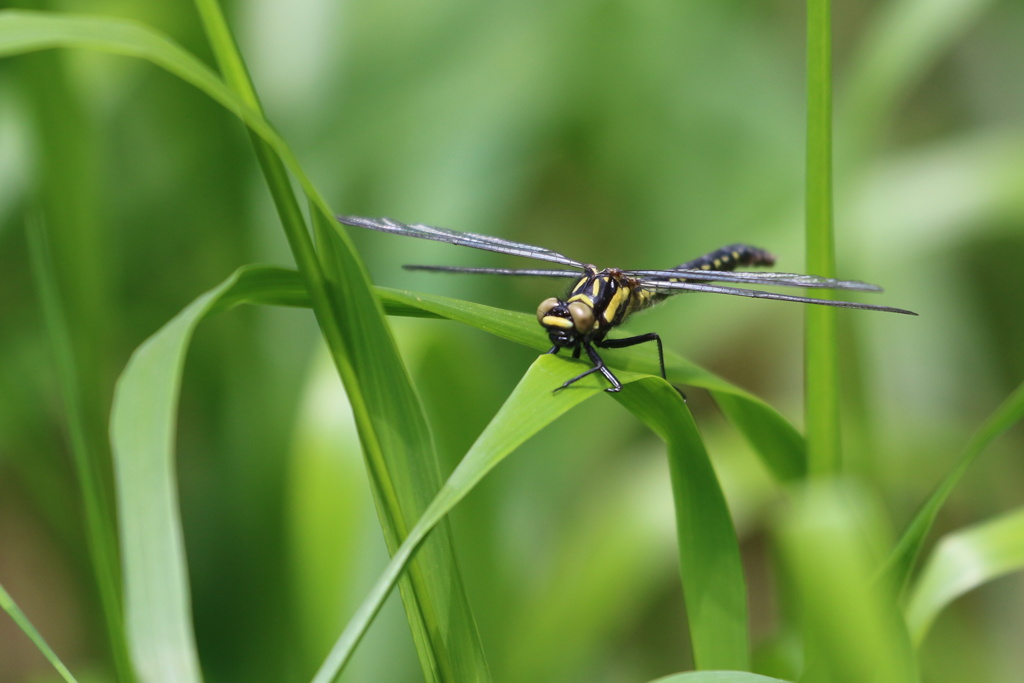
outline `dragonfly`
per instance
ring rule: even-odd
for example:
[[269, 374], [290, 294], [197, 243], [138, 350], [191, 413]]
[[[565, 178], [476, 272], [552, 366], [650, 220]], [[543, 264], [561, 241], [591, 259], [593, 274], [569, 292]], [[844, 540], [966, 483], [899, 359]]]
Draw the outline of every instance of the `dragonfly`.
[[405, 265], [405, 269], [437, 272], [563, 278], [576, 280], [564, 298], [552, 297], [541, 302], [537, 310], [537, 318], [553, 345], [547, 353], [556, 354], [563, 349], [571, 349], [573, 358], [578, 360], [585, 351], [593, 366], [555, 389], [559, 391], [596, 372], [600, 372], [610, 385], [605, 391], [619, 392], [623, 385], [599, 355], [598, 349], [624, 348], [654, 341], [657, 346], [661, 376], [667, 380], [661, 336], [653, 332], [622, 338], [609, 338], [608, 334], [633, 314], [648, 308], [675, 294], [686, 292], [704, 292], [845, 308], [915, 315], [912, 311], [893, 307], [792, 295], [735, 286], [776, 286], [817, 289], [880, 292], [882, 288], [868, 283], [792, 273], [736, 271], [738, 267], [774, 265], [776, 258], [767, 251], [744, 244], [729, 245], [667, 270], [625, 270], [614, 268], [600, 269], [551, 250], [497, 237], [418, 224], [406, 224], [387, 218], [374, 219], [355, 216], [336, 216], [342, 224], [388, 233], [436, 241], [558, 264], [564, 269], [518, 269], [466, 267], [435, 265]]

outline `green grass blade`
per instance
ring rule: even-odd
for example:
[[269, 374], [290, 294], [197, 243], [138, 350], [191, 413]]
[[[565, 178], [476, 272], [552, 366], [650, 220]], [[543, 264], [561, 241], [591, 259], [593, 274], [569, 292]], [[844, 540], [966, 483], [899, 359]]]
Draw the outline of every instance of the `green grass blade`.
[[76, 679], [51, 648], [1, 584], [0, 585], [0, 605], [16, 624], [32, 641], [65, 681], [74, 683]]
[[922, 642], [937, 615], [956, 598], [992, 580], [1013, 572], [1024, 570], [1024, 507], [993, 519], [945, 536], [936, 547], [911, 593], [906, 612], [906, 619], [915, 645]]
[[209, 314], [246, 300], [251, 293], [246, 286], [259, 278], [260, 269], [241, 269], [219, 285], [201, 296], [136, 349], [117, 383], [112, 408], [110, 433], [113, 454], [122, 545], [125, 615], [129, 645], [137, 675], [148, 683], [163, 681], [186, 683], [202, 679], [192, 624], [189, 584], [175, 477], [174, 451], [177, 403], [186, 352], [196, 325]]
[[698, 669], [749, 669], [749, 652], [746, 595], [746, 587], [735, 530], [725, 499], [693, 418], [678, 392], [664, 381], [649, 376], [613, 396], [662, 438], [668, 447], [679, 547], [680, 569], [695, 662]]
[[[808, 272], [827, 277], [835, 276], [832, 193], [832, 98], [831, 75], [831, 0], [807, 0], [807, 134], [806, 167], [806, 256]], [[805, 414], [809, 470], [812, 475], [827, 475], [838, 471], [840, 464], [837, 327], [836, 309], [824, 306], [808, 306], [805, 311]], [[828, 292], [822, 292], [821, 296], [828, 299]]]
[[[191, 610], [173, 464], [176, 405], [185, 353], [196, 325], [205, 317], [242, 303], [275, 303], [309, 305], [296, 272], [272, 267], [244, 267], [221, 284], [197, 299], [135, 351], [116, 388], [111, 429], [123, 543], [127, 625], [133, 660], [143, 681], [199, 681], [199, 667], [191, 624]], [[442, 624], [459, 634], [470, 625], [458, 623], [457, 602], [444, 607], [455, 612]], [[448, 590], [455, 589], [454, 576], [444, 576]], [[466, 661], [459, 660], [454, 664], [468, 670]]]
[[[570, 389], [556, 393], [551, 390], [578, 373], [583, 363], [544, 355], [537, 359], [495, 417], [470, 449], [392, 557], [390, 562], [349, 623], [314, 679], [315, 683], [327, 683], [335, 679], [347, 662], [408, 563], [426, 537], [445, 516], [477, 483], [512, 451], [558, 417], [585, 400], [603, 391], [605, 384], [603, 378], [593, 375], [578, 382]], [[637, 378], [630, 373], [624, 373], [619, 377], [624, 383]]]
[[[435, 446], [423, 411], [384, 318], [377, 299], [368, 290], [350, 251], [345, 249], [334, 228], [315, 214], [314, 223], [322, 260], [337, 303], [336, 311], [345, 330], [363, 330], [363, 334], [345, 337], [362, 386], [371, 387], [366, 396], [369, 412], [376, 424], [380, 449], [377, 460], [370, 465], [377, 481], [388, 483], [375, 492], [381, 509], [389, 512], [385, 537], [392, 555], [441, 487], [441, 478]], [[423, 545], [399, 586], [424, 670], [431, 664], [439, 669], [441, 680], [490, 680], [490, 673], [456, 559], [449, 521], [443, 520]], [[360, 296], [364, 299], [362, 307], [351, 302]]]
[[938, 513], [949, 496], [971, 466], [990, 443], [1024, 417], [1024, 383], [1022, 383], [996, 410], [971, 438], [961, 455], [956, 465], [941, 482], [918, 511], [888, 558], [883, 573], [888, 581], [902, 591], [907, 584], [917, 558]]
[[177, 404], [184, 360], [194, 329], [203, 318], [242, 303], [260, 301], [294, 301], [300, 280], [292, 270], [288, 278], [281, 277], [281, 269], [252, 267], [240, 269], [222, 283], [195, 300], [135, 351], [116, 385], [110, 427], [122, 545], [125, 621], [130, 649], [137, 673], [143, 681], [188, 682], [202, 680], [192, 625], [190, 597], [175, 475], [174, 451]]
[[[646, 422], [669, 443], [677, 505], [683, 576], [696, 657], [700, 666], [746, 665], [748, 659], [745, 588], [735, 535], [720, 489], [688, 411], [675, 390], [655, 378], [624, 372], [619, 377], [627, 386], [616, 398]], [[315, 679], [320, 683], [332, 680], [345, 664], [422, 539], [501, 459], [544, 426], [604, 386], [600, 377], [591, 376], [572, 389], [556, 393], [550, 391], [580, 368], [580, 362], [566, 362], [546, 354], [540, 357], [469, 452], [410, 534], [364, 602]]]
[[656, 679], [649, 683], [789, 683], [783, 680], [742, 671], [700, 671], [675, 674]]
[[800, 681], [873, 681], [877, 683], [910, 683], [918, 678], [909, 636], [886, 585], [871, 579], [875, 566], [874, 551], [884, 544], [884, 517], [878, 505], [861, 490], [848, 483], [816, 479], [814, 484], [794, 495], [792, 505], [782, 516], [777, 526], [786, 580], [795, 589], [803, 614], [802, 630], [805, 638], [806, 670]]
[[27, 222], [27, 234], [32, 268], [56, 362], [55, 366], [67, 415], [72, 457], [82, 499], [84, 523], [91, 562], [95, 575], [107, 633], [117, 669], [122, 678], [130, 681], [131, 669], [126, 646], [121, 602], [119, 561], [112, 496], [110, 490], [107, 443], [100, 441], [94, 425], [88, 425], [90, 412], [81, 385], [81, 377], [50, 248], [45, 226], [39, 216]]
[[[706, 370], [684, 359], [670, 350], [665, 350], [666, 373], [672, 382], [707, 389], [725, 414], [748, 440], [774, 474], [781, 480], [790, 480], [802, 477], [806, 470], [805, 443], [798, 431], [779, 413], [760, 399]], [[550, 349], [550, 342], [532, 315], [499, 309], [479, 304], [426, 294], [406, 292], [377, 287], [378, 294], [390, 315], [430, 315], [469, 324], [493, 335], [542, 351]], [[615, 350], [608, 360], [616, 367], [648, 374], [658, 374], [657, 358], [646, 348]]]

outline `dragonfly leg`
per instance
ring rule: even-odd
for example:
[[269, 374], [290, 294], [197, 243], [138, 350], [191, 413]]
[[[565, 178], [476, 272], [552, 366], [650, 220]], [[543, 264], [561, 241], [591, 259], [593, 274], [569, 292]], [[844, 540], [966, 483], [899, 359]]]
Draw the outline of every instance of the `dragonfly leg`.
[[660, 369], [663, 379], [667, 379], [664, 361], [663, 346], [659, 335], [655, 333], [649, 333], [641, 335], [620, 339], [606, 339], [596, 343], [598, 347], [605, 348], [625, 348], [652, 341], [657, 342]]
[[561, 347], [560, 347], [556, 345], [546, 352], [544, 353], [547, 354], [557, 354], [559, 351]]
[[607, 389], [608, 392], [615, 392], [620, 391], [622, 387], [621, 383], [607, 367], [602, 359], [594, 348], [588, 342], [582, 345], [586, 350], [594, 366], [581, 374], [567, 381], [562, 385], [556, 388], [555, 392], [568, 387], [581, 379], [595, 372], [600, 372], [609, 382], [612, 386]]

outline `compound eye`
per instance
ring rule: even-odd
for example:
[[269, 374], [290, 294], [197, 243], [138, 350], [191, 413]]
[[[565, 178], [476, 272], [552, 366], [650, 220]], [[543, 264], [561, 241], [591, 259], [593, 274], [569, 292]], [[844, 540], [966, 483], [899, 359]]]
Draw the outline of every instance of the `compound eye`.
[[591, 307], [581, 302], [574, 302], [569, 304], [568, 308], [576, 329], [580, 334], [585, 334], [591, 331], [594, 326], [594, 312]]
[[558, 305], [559, 301], [557, 298], [552, 297], [542, 301], [537, 310], [537, 316], [539, 321], [543, 322], [543, 320], [550, 312], [554, 307]]

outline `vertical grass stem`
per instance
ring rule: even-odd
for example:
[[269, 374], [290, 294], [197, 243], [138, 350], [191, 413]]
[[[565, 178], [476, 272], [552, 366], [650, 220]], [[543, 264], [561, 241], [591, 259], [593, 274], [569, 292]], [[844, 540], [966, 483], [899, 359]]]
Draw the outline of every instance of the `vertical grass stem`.
[[[806, 255], [808, 272], [828, 277], [835, 277], [832, 193], [832, 100], [831, 77], [831, 17], [830, 0], [807, 0], [807, 127], [806, 192]], [[822, 306], [809, 306], [805, 314], [805, 372], [806, 402], [805, 409], [809, 470], [812, 476], [828, 475], [838, 471], [840, 464], [837, 329], [836, 309]]]

